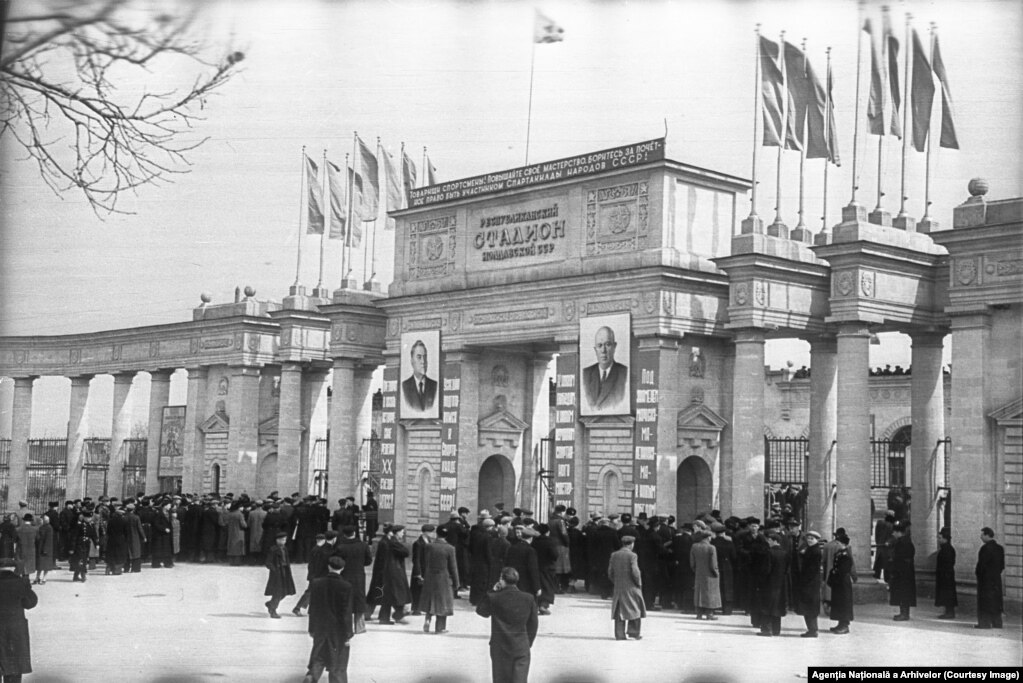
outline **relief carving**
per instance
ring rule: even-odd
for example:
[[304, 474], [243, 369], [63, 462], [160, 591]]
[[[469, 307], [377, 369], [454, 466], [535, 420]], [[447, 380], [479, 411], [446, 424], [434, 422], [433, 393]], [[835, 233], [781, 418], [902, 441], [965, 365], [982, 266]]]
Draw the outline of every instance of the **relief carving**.
[[970, 285], [976, 280], [977, 274], [977, 268], [976, 261], [971, 258], [969, 259], [961, 259], [957, 260], [956, 274], [958, 282], [963, 285]]
[[563, 317], [565, 321], [571, 321], [575, 318], [576, 310], [576, 306], [574, 301], [568, 300], [563, 302]]
[[587, 191], [586, 222], [586, 255], [632, 251], [645, 246], [647, 241], [648, 191], [647, 182], [631, 183]]
[[455, 214], [409, 223], [409, 234], [407, 268], [410, 279], [424, 279], [440, 277], [453, 272], [455, 264], [457, 222]]
[[160, 352], [160, 341], [151, 341], [149, 349], [149, 356], [152, 358], [158, 357]]
[[862, 294], [866, 297], [874, 297], [874, 272], [861, 272], [860, 282]]
[[846, 270], [838, 274], [836, 278], [836, 289], [839, 294], [843, 296], [848, 296], [852, 293], [854, 285], [854, 272]]
[[738, 283], [735, 287], [735, 299], [737, 305], [746, 305], [748, 302], [748, 287], [747, 283]]
[[506, 366], [500, 364], [494, 366], [491, 373], [491, 379], [493, 387], [507, 387], [509, 382], [509, 373]]
[[766, 303], [766, 283], [757, 280], [754, 284], [754, 296], [756, 304], [763, 307]]

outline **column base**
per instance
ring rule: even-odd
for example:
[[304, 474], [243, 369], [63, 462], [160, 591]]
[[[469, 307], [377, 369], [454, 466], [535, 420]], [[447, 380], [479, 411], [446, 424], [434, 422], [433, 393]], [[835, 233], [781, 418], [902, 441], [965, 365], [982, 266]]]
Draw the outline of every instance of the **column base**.
[[751, 215], [741, 221], [740, 234], [748, 234], [752, 233], [761, 234], [765, 232], [763, 219], [756, 215], [751, 214]]
[[916, 232], [916, 219], [906, 214], [900, 214], [893, 220], [892, 225], [894, 228], [908, 232]]
[[363, 284], [363, 290], [366, 291], [376, 293], [382, 293], [382, 283], [374, 278], [372, 278]]
[[868, 222], [885, 227], [892, 227], [892, 217], [890, 212], [880, 208], [876, 208], [867, 215]]
[[305, 296], [306, 292], [306, 288], [299, 284], [294, 284], [289, 287], [289, 296]]
[[788, 239], [790, 235], [790, 230], [786, 224], [779, 219], [767, 227], [767, 234], [771, 236]]
[[867, 222], [867, 216], [865, 207], [856, 203], [850, 203], [842, 208], [842, 222]]
[[929, 217], [925, 217], [916, 225], [916, 232], [924, 234], [929, 234], [940, 230], [940, 223], [937, 221]]

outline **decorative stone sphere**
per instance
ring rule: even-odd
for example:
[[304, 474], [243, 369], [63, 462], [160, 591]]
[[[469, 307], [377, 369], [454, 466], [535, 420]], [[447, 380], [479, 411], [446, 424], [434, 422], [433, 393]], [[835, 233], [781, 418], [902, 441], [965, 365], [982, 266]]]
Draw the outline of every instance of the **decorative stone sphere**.
[[247, 285], [244, 289], [244, 294], [247, 298], [251, 298], [255, 295], [256, 291], [253, 287]]
[[987, 194], [989, 190], [989, 185], [987, 180], [979, 177], [970, 180], [968, 186], [968, 190], [971, 196], [977, 197], [978, 196], [982, 196]]
[[207, 292], [202, 292], [200, 295], [200, 299], [203, 304], [209, 304], [212, 300], [212, 295]]

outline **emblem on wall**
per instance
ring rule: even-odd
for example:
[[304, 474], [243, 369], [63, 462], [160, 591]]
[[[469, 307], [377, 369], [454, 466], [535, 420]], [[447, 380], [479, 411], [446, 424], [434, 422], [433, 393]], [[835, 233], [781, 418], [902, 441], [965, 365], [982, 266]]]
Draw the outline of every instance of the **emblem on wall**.
[[160, 352], [160, 341], [154, 341], [150, 343], [149, 353], [150, 357], [158, 357]]
[[766, 305], [766, 283], [757, 280], [754, 284], [754, 298], [757, 305], [762, 306]]
[[838, 274], [835, 281], [837, 293], [843, 296], [848, 296], [853, 292], [854, 284], [854, 272], [846, 270]]
[[862, 272], [860, 278], [860, 283], [862, 294], [867, 297], [873, 297], [875, 289], [874, 286], [874, 272]]
[[576, 312], [576, 306], [574, 301], [569, 300], [563, 302], [563, 317], [565, 321], [570, 321], [574, 319]]
[[957, 260], [956, 273], [957, 281], [963, 285], [968, 285], [973, 283], [977, 276], [977, 266], [976, 261], [972, 258], [967, 259], [961, 259]]
[[586, 254], [591, 255], [637, 250], [646, 247], [648, 223], [648, 187], [646, 181], [595, 189], [587, 191], [586, 222]]
[[746, 305], [748, 302], [748, 287], [747, 283], [738, 283], [735, 288], [735, 299], [737, 305]]
[[457, 221], [455, 214], [409, 223], [406, 269], [410, 279], [424, 279], [440, 277], [453, 272], [455, 264], [456, 238]]
[[501, 364], [498, 364], [493, 367], [491, 374], [491, 382], [494, 387], [507, 387], [509, 380], [509, 373], [507, 367]]

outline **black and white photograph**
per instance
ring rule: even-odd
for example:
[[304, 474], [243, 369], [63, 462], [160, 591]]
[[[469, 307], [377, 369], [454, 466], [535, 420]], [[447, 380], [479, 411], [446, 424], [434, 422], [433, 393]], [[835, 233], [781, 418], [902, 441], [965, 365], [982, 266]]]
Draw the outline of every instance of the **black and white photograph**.
[[580, 415], [621, 415], [630, 413], [630, 349], [631, 343], [630, 316], [625, 314], [581, 318], [579, 323], [580, 337]]
[[401, 380], [400, 385], [401, 407], [401, 417], [405, 419], [414, 419], [435, 418], [439, 417], [441, 392], [440, 333], [437, 329], [418, 332], [406, 333], [402, 335]]

